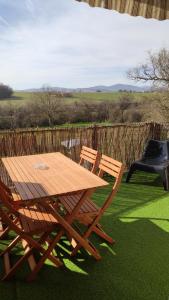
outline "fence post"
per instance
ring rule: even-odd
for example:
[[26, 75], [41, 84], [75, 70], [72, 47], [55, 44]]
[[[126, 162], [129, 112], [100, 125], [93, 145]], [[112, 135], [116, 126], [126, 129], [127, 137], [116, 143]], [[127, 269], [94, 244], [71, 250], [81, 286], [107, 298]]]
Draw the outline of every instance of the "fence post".
[[97, 150], [98, 146], [98, 132], [97, 128], [98, 130], [97, 125], [95, 125], [93, 126], [92, 139], [92, 148], [96, 150]]
[[148, 125], [150, 125], [150, 138], [153, 139], [154, 139], [155, 135], [155, 126], [154, 122], [152, 122]]
[[150, 138], [154, 139], [159, 140], [163, 137], [163, 131], [162, 133], [163, 126], [162, 124], [154, 122], [151, 122], [150, 125]]

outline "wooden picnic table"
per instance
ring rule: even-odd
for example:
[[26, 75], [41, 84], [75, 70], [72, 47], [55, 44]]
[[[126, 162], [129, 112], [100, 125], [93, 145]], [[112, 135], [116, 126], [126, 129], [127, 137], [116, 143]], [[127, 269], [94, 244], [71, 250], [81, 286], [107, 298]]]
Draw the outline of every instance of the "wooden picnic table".
[[106, 181], [95, 175], [86, 169], [65, 156], [59, 152], [54, 153], [41, 154], [24, 156], [2, 158], [2, 161], [13, 183], [17, 192], [20, 196], [23, 202], [27, 203], [38, 202], [45, 203], [45, 198], [49, 199], [51, 197], [59, 196], [80, 191], [83, 191], [82, 196], [72, 212], [71, 216], [67, 220], [54, 209], [54, 215], [62, 226], [63, 229], [58, 233], [58, 238], [55, 242], [59, 241], [65, 230], [67, 232], [98, 260], [100, 257], [99, 253], [90, 245], [89, 241], [84, 239], [72, 226], [75, 215], [83, 204], [86, 198], [92, 190], [98, 187], [102, 187], [108, 185]]
[[86, 169], [62, 154], [58, 152], [54, 153], [41, 154], [24, 156], [2, 158], [2, 161], [17, 191], [23, 200], [29, 200], [55, 196], [78, 191], [86, 190], [107, 185], [108, 183], [102, 179], [90, 172]]

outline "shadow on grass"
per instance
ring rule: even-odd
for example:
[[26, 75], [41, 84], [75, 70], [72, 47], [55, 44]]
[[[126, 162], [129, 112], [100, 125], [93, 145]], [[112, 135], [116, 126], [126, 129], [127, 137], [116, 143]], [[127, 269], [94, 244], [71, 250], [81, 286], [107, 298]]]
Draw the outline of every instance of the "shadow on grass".
[[[164, 190], [160, 181], [160, 179], [156, 174], [152, 174], [141, 172], [137, 173], [137, 171], [130, 184], [125, 182], [126, 175], [124, 176], [121, 184], [120, 189], [112, 203], [106, 212], [105, 215], [111, 214], [114, 217], [118, 217], [128, 212], [136, 209], [140, 207], [143, 207], [150, 204], [150, 202], [155, 202], [169, 195], [169, 193]], [[105, 198], [110, 191], [112, 186], [112, 182], [113, 182], [111, 177], [105, 177], [106, 180], [110, 182], [110, 185], [103, 188], [97, 190], [92, 199], [98, 204], [96, 205], [102, 206]]]
[[102, 256], [102, 260], [97, 262], [91, 257], [83, 252], [78, 254], [77, 258], [70, 259], [68, 254], [69, 246], [64, 250], [65, 241], [62, 241], [62, 247], [57, 247], [58, 254], [64, 259], [65, 266], [57, 269], [51, 265], [47, 264], [42, 268], [36, 280], [31, 283], [26, 283], [23, 279], [28, 273], [28, 268], [24, 266], [17, 276], [8, 283], [0, 283], [0, 289], [2, 300], [17, 299], [27, 300], [31, 298], [31, 300], [38, 299], [51, 299], [49, 300], [58, 299], [90, 299], [137, 300], [160, 300], [167, 299], [168, 295], [168, 270], [169, 258], [168, 243], [169, 235], [148, 220], [140, 220], [130, 223], [126, 223], [119, 220], [113, 220], [109, 215], [106, 219], [109, 233], [116, 238], [117, 242], [114, 246], [107, 245], [97, 238], [93, 236], [92, 240], [97, 246]]
[[153, 174], [141, 171], [135, 171], [132, 176], [130, 180], [129, 184], [134, 184], [132, 183], [140, 185], [157, 186], [160, 187], [163, 189], [163, 185], [162, 180], [160, 176], [156, 174]]
[[19, 100], [23, 100], [23, 97], [21, 96], [11, 96], [10, 98], [6, 98], [0, 99], [0, 101], [3, 101], [1, 102], [5, 101], [9, 101], [9, 102], [13, 100], [17, 100], [15, 101]]
[[22, 100], [24, 98], [21, 96], [13, 96], [8, 100]]

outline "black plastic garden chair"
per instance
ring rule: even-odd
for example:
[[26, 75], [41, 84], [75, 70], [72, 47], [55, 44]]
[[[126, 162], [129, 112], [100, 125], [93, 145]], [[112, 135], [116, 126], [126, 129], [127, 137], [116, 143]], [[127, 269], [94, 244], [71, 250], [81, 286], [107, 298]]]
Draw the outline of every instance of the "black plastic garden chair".
[[161, 177], [163, 182], [164, 190], [169, 190], [169, 180], [168, 176], [169, 162], [169, 142], [168, 140], [164, 141], [154, 140], [153, 139], [148, 141], [147, 146], [146, 146], [141, 159], [132, 163], [126, 179], [126, 182], [130, 182], [129, 181], [134, 171], [138, 170], [153, 173], [158, 173]]

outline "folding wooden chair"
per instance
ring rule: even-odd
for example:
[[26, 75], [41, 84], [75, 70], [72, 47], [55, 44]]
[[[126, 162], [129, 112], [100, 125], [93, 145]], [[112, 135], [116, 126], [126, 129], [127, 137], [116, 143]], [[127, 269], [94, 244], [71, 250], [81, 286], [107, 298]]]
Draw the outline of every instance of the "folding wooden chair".
[[[79, 164], [85, 167], [93, 173], [95, 174], [97, 170], [99, 161], [100, 155], [98, 151], [88, 147], [84, 146], [82, 146], [82, 149], [80, 155], [80, 159]], [[52, 201], [53, 205], [54, 208], [58, 210], [60, 203], [55, 201]], [[76, 199], [79, 201], [83, 194], [83, 192], [81, 192], [76, 194]]]
[[[16, 236], [13, 240], [0, 255], [4, 260], [4, 264], [5, 274], [2, 278], [2, 280], [9, 279], [16, 271], [25, 260], [29, 260], [28, 261], [31, 271], [27, 279], [29, 281], [34, 279], [46, 260], [47, 259], [54, 263], [57, 267], [62, 265], [62, 262], [58, 258], [51, 254], [56, 244], [55, 239], [50, 237], [50, 234], [55, 231], [57, 226], [59, 225], [57, 219], [53, 215], [49, 206], [42, 206], [42, 205], [18, 208], [17, 210], [12, 206], [11, 201], [11, 196], [8, 190], [1, 185], [0, 186], [0, 197], [2, 204], [0, 207], [0, 216], [2, 220], [8, 227], [8, 231], [11, 230], [15, 232]], [[9, 255], [11, 250], [21, 241], [24, 249], [24, 254], [17, 261], [12, 267], [11, 265]], [[39, 260], [37, 264], [32, 253], [36, 250], [41, 255]]]
[[79, 164], [85, 166], [87, 162], [88, 164], [89, 169], [92, 173], [96, 173], [98, 165], [99, 155], [98, 151], [95, 150], [85, 146], [82, 146], [82, 149], [80, 155], [80, 160]]
[[[102, 238], [111, 243], [115, 242], [111, 237], [106, 234], [99, 223], [99, 221], [105, 211], [111, 203], [117, 192], [123, 175], [124, 167], [122, 163], [107, 156], [102, 155], [101, 160], [99, 166], [99, 171], [98, 176], [102, 177], [104, 173], [106, 173], [114, 177], [115, 179], [112, 189], [101, 208], [96, 205], [89, 197], [84, 202], [76, 216], [76, 220], [77, 220], [87, 226], [87, 229], [83, 235], [83, 238], [87, 239], [93, 231]], [[67, 214], [70, 216], [79, 199], [78, 195], [70, 196], [63, 196], [59, 199], [65, 209]], [[76, 245], [71, 255], [75, 255], [79, 249], [80, 249], [81, 245], [74, 243]]]
[[[14, 201], [17, 200], [18, 198], [16, 199], [16, 193], [12, 191], [9, 187], [4, 184], [0, 178], [0, 192], [1, 190], [1, 189], [5, 191], [8, 194], [10, 201], [12, 207], [14, 205]], [[0, 239], [2, 239], [8, 234], [9, 230], [9, 225], [8, 227], [6, 223], [5, 225], [1, 219], [0, 220], [1, 224], [0, 235]], [[10, 217], [14, 220], [15, 217], [10, 213], [9, 212], [9, 217]], [[3, 204], [0, 197], [0, 206], [4, 205]]]
[[[4, 191], [7, 195], [8, 199], [8, 201], [13, 210], [16, 211], [17, 207], [17, 205], [21, 199], [19, 195], [16, 191], [14, 187], [15, 186], [10, 185], [10, 187], [8, 187], [0, 178], [0, 191]], [[7, 235], [10, 230], [9, 226], [6, 225], [1, 222], [0, 239], [2, 239]], [[9, 213], [9, 217], [13, 219], [14, 221], [15, 217], [10, 211]], [[2, 207], [3, 203], [1, 200], [1, 196], [0, 199], [0, 204]], [[11, 182], [9, 183], [11, 184]]]

